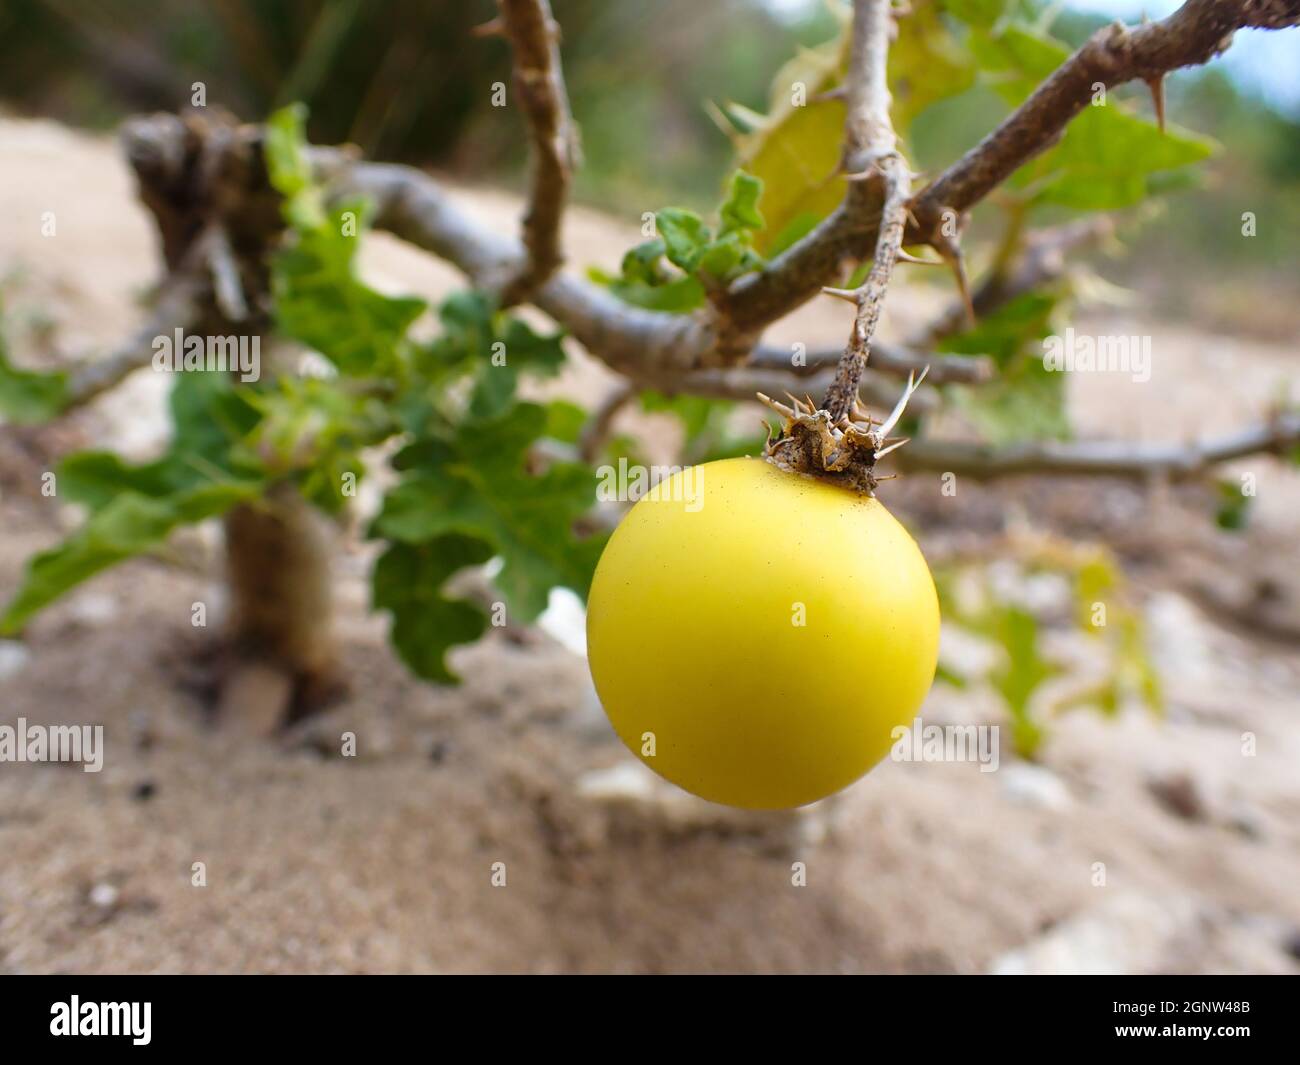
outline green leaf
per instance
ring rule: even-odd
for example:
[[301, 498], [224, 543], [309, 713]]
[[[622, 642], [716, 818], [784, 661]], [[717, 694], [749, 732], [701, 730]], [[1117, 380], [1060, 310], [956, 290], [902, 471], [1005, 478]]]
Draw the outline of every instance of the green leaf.
[[264, 153], [271, 183], [284, 196], [283, 213], [295, 239], [272, 260], [271, 285], [278, 331], [326, 356], [341, 372], [353, 375], [394, 376], [403, 360], [405, 335], [413, 321], [427, 309], [423, 299], [387, 296], [359, 281], [353, 261], [368, 212], [363, 202], [346, 203], [327, 211], [320, 189], [315, 184], [306, 151], [304, 107], [295, 104], [274, 113], [268, 121]]
[[817, 222], [828, 215], [842, 201], [847, 185], [838, 171], [845, 113], [843, 101], [825, 95], [842, 83], [849, 44], [844, 20], [836, 37], [814, 48], [805, 49], [779, 69], [772, 81], [768, 115], [749, 119], [744, 130], [733, 137], [740, 167], [763, 183], [763, 214], [767, 227], [755, 238], [755, 247], [764, 254], [773, 254], [779, 237], [788, 236], [796, 220]]
[[888, 66], [892, 122], [900, 135], [906, 137], [917, 117], [932, 105], [964, 92], [975, 83], [976, 73], [975, 64], [968, 50], [961, 45], [942, 19], [940, 0], [917, 0], [908, 16], [897, 20], [897, 35], [890, 47]]
[[942, 6], [945, 11], [957, 19], [969, 25], [987, 29], [1007, 12], [1009, 0], [943, 0]]
[[721, 237], [734, 232], [759, 231], [765, 227], [764, 219], [758, 208], [763, 189], [762, 180], [742, 170], [738, 170], [732, 175], [727, 198], [720, 209]]
[[1044, 681], [1059, 673], [1059, 668], [1041, 656], [1038, 644], [1038, 623], [1032, 614], [1018, 607], [1004, 606], [998, 612], [995, 633], [1005, 652], [1004, 661], [990, 673], [990, 679], [1005, 701], [1011, 714], [1013, 743], [1018, 751], [1028, 757], [1033, 757], [1044, 735], [1041, 726], [1034, 721], [1030, 713], [1032, 696]]
[[426, 303], [419, 298], [387, 296], [362, 283], [355, 274], [354, 259], [358, 244], [356, 236], [345, 236], [345, 215], [351, 213], [359, 232], [364, 216], [363, 206], [359, 203], [336, 208], [320, 226], [297, 230], [297, 240], [274, 257], [272, 264], [272, 293], [274, 298], [276, 325], [280, 332], [323, 354], [345, 375], [383, 377], [397, 374], [404, 355], [405, 337], [412, 323], [426, 310]]
[[270, 184], [285, 197], [284, 213], [287, 221], [297, 229], [312, 229], [324, 224], [325, 218], [323, 198], [314, 183], [306, 148], [305, 126], [307, 111], [303, 104], [293, 104], [275, 112], [267, 119], [264, 152]]
[[227, 374], [198, 372], [178, 374], [169, 400], [176, 429], [166, 454], [152, 462], [132, 467], [110, 452], [94, 451], [71, 454], [60, 464], [56, 481], [66, 499], [86, 505], [92, 513], [84, 525], [58, 546], [32, 558], [20, 588], [0, 621], [0, 630], [16, 631], [35, 613], [81, 581], [126, 558], [156, 547], [176, 525], [202, 521], [258, 496], [265, 486], [265, 472], [241, 455], [236, 443], [257, 423], [258, 413], [242, 399], [251, 389], [235, 389]]
[[694, 309], [704, 304], [705, 294], [702, 283], [695, 276], [679, 276], [665, 283], [653, 284], [637, 281], [629, 282], [617, 277], [613, 277], [596, 269], [587, 271], [590, 279], [609, 288], [613, 294], [627, 303], [646, 309], [677, 313], [683, 313]]
[[51, 420], [63, 411], [67, 405], [68, 375], [62, 371], [46, 372], [20, 370], [10, 362], [4, 338], [0, 334], [0, 418], [8, 422], [21, 425], [38, 424]]
[[978, 386], [953, 386], [947, 391], [953, 402], [990, 441], [999, 444], [1042, 438], [1065, 439], [1070, 433], [1065, 390], [1065, 374], [1050, 371], [1044, 366], [1042, 340], [1053, 331], [1052, 319], [1060, 297], [1056, 293], [1044, 292], [1023, 295], [980, 321], [973, 329], [945, 340], [939, 346], [944, 352], [991, 355], [1000, 370], [995, 380]]
[[656, 213], [656, 227], [665, 246], [665, 253], [670, 262], [689, 274], [694, 273], [697, 268], [704, 249], [711, 239], [710, 231], [698, 214], [684, 209], [669, 207]]
[[504, 562], [497, 581], [514, 611], [529, 621], [545, 608], [550, 588], [565, 586], [585, 596], [600, 546], [599, 538], [576, 541], [572, 526], [594, 505], [596, 481], [592, 470], [576, 463], [554, 463], [542, 474], [531, 474], [526, 467], [530, 446], [547, 428], [547, 410], [534, 404], [520, 404], [498, 419], [454, 427], [443, 436], [417, 441], [400, 454], [394, 463], [408, 475], [388, 495], [374, 526], [377, 534], [408, 543], [422, 543], [451, 532], [485, 539]]
[[446, 580], [459, 570], [486, 562], [492, 556], [492, 547], [483, 539], [450, 533], [420, 544], [394, 543], [378, 559], [373, 574], [373, 607], [392, 612], [391, 640], [400, 657], [416, 675], [435, 682], [452, 683], [458, 679], [446, 666], [446, 652], [454, 645], [475, 642], [487, 628], [485, 616], [479, 608], [466, 601], [447, 598], [442, 592]]
[[[740, 167], [763, 183], [763, 214], [767, 226], [754, 240], [755, 249], [770, 258], [811, 230], [843, 201], [847, 186], [839, 167], [846, 105], [833, 91], [843, 87], [850, 39], [847, 4], [833, 8], [840, 24], [835, 37], [813, 48], [803, 48], [773, 77], [767, 115], [757, 115], [732, 107], [727, 112], [738, 131], [733, 137]], [[974, 62], [944, 22], [938, 0], [912, 0], [908, 16], [897, 21], [897, 38], [891, 43], [888, 74], [892, 100], [891, 115], [895, 129], [905, 138], [916, 117], [935, 103], [961, 93], [974, 84]]]
[[[1156, 124], [1132, 113], [1111, 94], [1101, 104], [1087, 106], [1066, 128], [1057, 145], [1015, 172], [1008, 184], [1023, 190], [1031, 202], [1084, 210], [1110, 210], [1130, 206], [1158, 192], [1173, 187], [1166, 172], [1201, 161], [1216, 151], [1214, 141], [1174, 127], [1162, 132]], [[1012, 23], [995, 32], [978, 29], [972, 31], [968, 43], [982, 70], [992, 72], [991, 84], [1009, 105], [1018, 105], [1069, 57], [1069, 47], [1035, 27]]]
[[19, 631], [32, 615], [81, 582], [126, 559], [157, 547], [178, 524], [198, 522], [258, 496], [261, 486], [253, 483], [237, 484], [204, 484], [169, 497], [157, 498], [126, 490], [93, 513], [85, 525], [56, 547], [38, 554], [29, 561], [20, 587], [0, 618], [0, 634], [11, 635]]
[[571, 402], [563, 400], [555, 400], [546, 405], [546, 423], [543, 436], [565, 443], [577, 444], [588, 419], [588, 414], [585, 409]]
[[1252, 497], [1245, 495], [1239, 482], [1221, 479], [1216, 482], [1219, 504], [1216, 514], [1216, 524], [1225, 531], [1240, 532], [1247, 525]]
[[1154, 124], [1125, 112], [1117, 102], [1103, 107], [1089, 107], [1073, 121], [1046, 163], [1036, 164], [1040, 171], [1050, 168], [1051, 177], [1036, 188], [1034, 201], [1078, 209], [1103, 210], [1119, 209], [1139, 203], [1158, 188], [1169, 188], [1170, 182], [1157, 180], [1158, 172], [1185, 167], [1205, 159], [1215, 153], [1214, 141], [1172, 128], [1163, 133]]

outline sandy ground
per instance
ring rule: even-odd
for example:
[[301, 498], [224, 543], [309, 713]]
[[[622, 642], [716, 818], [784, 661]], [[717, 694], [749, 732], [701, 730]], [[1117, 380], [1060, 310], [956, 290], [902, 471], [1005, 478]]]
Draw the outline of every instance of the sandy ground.
[[[493, 637], [456, 655], [465, 686], [442, 690], [410, 680], [385, 646], [382, 620], [366, 614], [368, 553], [343, 542], [336, 565], [351, 696], [275, 743], [253, 742], [213, 727], [195, 677], [205, 634], [188, 626], [192, 602], [220, 603], [219, 545], [211, 529], [179, 536], [171, 558], [139, 560], [99, 578], [38, 618], [23, 644], [0, 641], [0, 720], [103, 723], [109, 744], [104, 770], [0, 764], [0, 972], [413, 971], [669, 972], [946, 971], [1300, 972], [1300, 552], [1294, 540], [1300, 476], [1262, 458], [1241, 464], [1261, 485], [1253, 525], [1236, 538], [1212, 530], [1199, 495], [1080, 483], [963, 486], [959, 511], [923, 477], [898, 483], [893, 500], [931, 553], [978, 546], [1011, 519], [1107, 542], [1125, 559], [1141, 600], [1170, 705], [1163, 720], [1133, 709], [1114, 721], [1078, 711], [1056, 721], [1040, 765], [885, 764], [839, 798], [793, 815], [738, 815], [653, 784], [611, 736], [579, 656], [545, 633]], [[152, 235], [113, 145], [42, 123], [0, 121], [0, 270], [17, 351], [32, 362], [89, 355], [129, 328], [155, 269]], [[1108, 331], [1154, 335], [1156, 375], [1146, 386], [1091, 377], [1075, 383], [1074, 414], [1084, 433], [1167, 440], [1244, 423], [1294, 374], [1292, 351], [1204, 335], [1188, 324], [1144, 323], [1131, 308], [1107, 311]], [[93, 442], [145, 453], [159, 441], [163, 381], [143, 373], [65, 427], [0, 447], [0, 596], [12, 590], [25, 557], [57, 539], [73, 518], [33, 489], [52, 451]], [[380, 284], [434, 294], [455, 282], [449, 270], [378, 237], [366, 250], [366, 272]], [[612, 265], [635, 231], [587, 211], [569, 218], [573, 259]], [[997, 701], [980, 684], [963, 693], [937, 686], [922, 713], [929, 721], [998, 721]], [[774, 335], [833, 341], [843, 329], [843, 310], [816, 305]], [[604, 372], [578, 355], [562, 387], [586, 399], [606, 386]], [[515, 225], [514, 200], [476, 191], [465, 202], [497, 226]], [[918, 292], [897, 301], [889, 327], [901, 331], [937, 297]], [[40, 236], [40, 214], [56, 212], [57, 237]], [[356, 733], [356, 757], [340, 756], [343, 733]], [[1244, 732], [1254, 733], [1257, 754], [1242, 756]]]

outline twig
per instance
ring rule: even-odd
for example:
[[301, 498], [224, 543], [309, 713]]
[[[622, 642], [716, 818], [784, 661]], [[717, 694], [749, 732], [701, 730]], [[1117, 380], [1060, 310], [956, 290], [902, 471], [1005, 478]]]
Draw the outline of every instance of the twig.
[[1098, 441], [1092, 442], [1065, 442], [1042, 441], [997, 447], [975, 444], [916, 439], [900, 453], [898, 463], [902, 469], [943, 471], [980, 480], [1025, 474], [1094, 475], [1139, 479], [1162, 476], [1177, 480], [1198, 476], [1217, 464], [1259, 453], [1280, 454], [1300, 444], [1300, 414], [1283, 414], [1267, 423], [1210, 441], [1185, 445]]
[[[699, 370], [657, 386], [668, 394], [688, 394], [720, 399], [753, 401], [757, 393], [772, 395], [818, 395], [830, 386], [834, 378], [829, 369], [811, 377], [794, 377], [787, 372], [765, 368], [740, 366], [727, 368]], [[888, 408], [894, 404], [899, 394], [895, 381], [866, 369], [860, 378], [858, 396], [862, 403], [879, 408]], [[937, 409], [939, 394], [927, 388], [912, 396], [912, 407], [924, 412]]]
[[72, 372], [68, 385], [66, 410], [83, 405], [117, 384], [132, 372], [150, 364], [156, 349], [155, 341], [158, 336], [171, 337], [176, 329], [188, 330], [199, 318], [197, 285], [187, 280], [172, 277], [162, 288], [153, 314], [134, 334], [102, 359], [82, 365]]
[[594, 461], [607, 439], [612, 422], [618, 414], [638, 393], [638, 388], [632, 382], [620, 382], [611, 389], [592, 413], [581, 433], [578, 448], [581, 459], [586, 462]]
[[569, 109], [558, 48], [559, 30], [547, 0], [499, 0], [501, 30], [510, 42], [514, 59], [514, 86], [523, 107], [530, 133], [532, 164], [528, 209], [523, 222], [523, 241], [528, 253], [527, 261], [503, 289], [500, 300], [505, 307], [521, 301], [547, 279], [563, 261], [560, 243], [560, 224], [578, 154], [576, 129]]
[[[901, 377], [930, 367], [929, 380], [933, 383], [980, 383], [993, 378], [993, 364], [986, 356], [931, 354], [874, 340], [871, 345], [870, 369]], [[791, 351], [774, 345], [759, 345], [744, 365], [760, 369], [783, 370], [798, 376], [812, 376], [837, 365], [843, 354], [841, 349], [829, 349], [807, 352], [801, 364], [795, 365]]]
[[1109, 88], [1132, 80], [1158, 81], [1175, 68], [1203, 64], [1226, 50], [1236, 29], [1248, 27], [1276, 29], [1300, 24], [1300, 0], [1190, 0], [1166, 19], [1129, 29], [1118, 22], [1099, 30], [993, 131], [919, 193], [911, 203], [917, 240], [929, 242], [938, 235], [945, 209], [960, 214], [971, 208], [1027, 161], [1054, 144], [1070, 121], [1089, 105], [1097, 82]]
[[852, 44], [846, 83], [847, 111], [845, 127], [844, 165], [852, 178], [861, 172], [863, 180], [878, 180], [883, 184], [884, 198], [873, 264], [863, 284], [852, 293], [857, 307], [850, 338], [822, 405], [835, 425], [853, 413], [858, 390], [858, 382], [869, 355], [870, 345], [906, 229], [910, 178], [908, 169], [898, 152], [889, 114], [890, 96], [886, 77], [890, 29], [890, 0], [855, 0]]
[[[1011, 264], [994, 266], [976, 288], [971, 301], [978, 320], [982, 319], [1024, 295], [1061, 278], [1066, 272], [1069, 254], [1105, 239], [1115, 231], [1112, 220], [1106, 216], [1096, 216], [1032, 232], [1024, 238], [1023, 249]], [[908, 347], [924, 349], [969, 327], [965, 303], [957, 300], [908, 340]]]
[[[1023, 163], [1051, 145], [1071, 119], [1091, 101], [1094, 81], [1110, 85], [1207, 62], [1228, 47], [1232, 32], [1239, 27], [1282, 28], [1300, 23], [1300, 0], [1191, 0], [1169, 18], [1130, 31], [1102, 30], [1067, 62], [997, 129], [915, 196], [910, 205], [919, 225], [908, 227], [907, 245], [944, 241], [940, 225], [945, 207], [962, 213], [979, 201]], [[814, 296], [837, 276], [846, 260], [863, 260], [878, 237], [880, 202], [862, 182], [851, 182], [841, 205], [808, 234], [758, 270], [734, 281], [724, 304], [728, 317], [755, 332], [782, 318]]]

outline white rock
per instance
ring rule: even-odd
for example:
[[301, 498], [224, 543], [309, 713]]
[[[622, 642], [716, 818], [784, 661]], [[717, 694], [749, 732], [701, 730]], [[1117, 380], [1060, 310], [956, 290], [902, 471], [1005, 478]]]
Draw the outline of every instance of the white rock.
[[600, 802], [650, 802], [654, 800], [658, 782], [654, 774], [638, 762], [631, 760], [624, 760], [613, 767], [590, 771], [582, 775], [578, 780], [576, 789], [579, 795]]
[[1103, 900], [1099, 905], [1060, 924], [1034, 940], [995, 959], [988, 969], [992, 975], [1127, 975], [1149, 973], [1160, 968], [1162, 960], [1179, 935], [1191, 928], [1196, 919], [1195, 907], [1186, 899], [1157, 899], [1122, 893]]
[[109, 883], [101, 882], [93, 887], [89, 894], [89, 900], [95, 907], [106, 910], [110, 909], [117, 903], [119, 896], [118, 889]]
[[584, 658], [587, 652], [586, 639], [586, 611], [581, 599], [571, 590], [564, 588], [554, 588], [550, 591], [547, 607], [538, 620], [539, 627], [568, 650]]
[[112, 620], [118, 615], [119, 609], [117, 601], [110, 595], [94, 592], [85, 592], [71, 600], [68, 607], [70, 613], [79, 622], [90, 625], [101, 624]]
[[16, 641], [0, 640], [0, 680], [10, 677], [19, 672], [30, 659], [30, 653], [24, 645]]
[[1028, 763], [1014, 762], [999, 769], [998, 773], [1005, 795], [1013, 801], [1029, 806], [1058, 812], [1068, 809], [1073, 803], [1073, 798], [1065, 782], [1048, 768]]

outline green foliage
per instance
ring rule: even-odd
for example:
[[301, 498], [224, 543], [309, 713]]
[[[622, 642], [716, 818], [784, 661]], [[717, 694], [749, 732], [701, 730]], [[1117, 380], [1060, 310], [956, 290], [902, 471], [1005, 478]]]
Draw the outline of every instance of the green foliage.
[[448, 578], [464, 568], [485, 563], [491, 556], [491, 549], [484, 540], [449, 533], [420, 544], [393, 542], [377, 562], [373, 577], [373, 602], [375, 609], [389, 611], [393, 618], [392, 639], [399, 656], [415, 674], [436, 682], [451, 683], [458, 679], [445, 665], [445, 651], [448, 646], [476, 641], [486, 629], [486, 619], [481, 610], [466, 602], [445, 597], [442, 589]]
[[626, 302], [653, 310], [686, 312], [702, 304], [708, 289], [718, 287], [762, 266], [762, 259], [753, 248], [755, 236], [764, 229], [764, 218], [758, 208], [763, 192], [763, 182], [742, 170], [732, 174], [727, 197], [718, 209], [719, 224], [716, 234], [696, 212], [668, 206], [655, 214], [657, 236], [626, 252], [617, 278], [598, 270], [589, 271], [592, 279], [606, 286]]
[[[442, 587], [454, 571], [498, 556], [503, 562], [497, 580], [512, 611], [529, 620], [544, 610], [550, 589], [562, 585], [585, 595], [599, 551], [599, 539], [577, 540], [572, 527], [595, 501], [594, 473], [580, 464], [558, 461], [537, 469], [536, 445], [548, 432], [576, 438], [573, 408], [520, 402], [516, 395], [521, 377], [554, 376], [565, 359], [559, 335], [539, 335], [522, 321], [499, 312], [481, 292], [455, 293], [438, 308], [439, 335], [424, 345], [411, 340], [408, 329], [424, 310], [422, 301], [382, 296], [354, 276], [356, 240], [341, 227], [342, 215], [320, 208], [317, 191], [303, 182], [301, 117], [289, 111], [274, 120], [283, 137], [267, 149], [274, 180], [286, 197], [286, 216], [296, 239], [276, 261], [273, 285], [281, 330], [327, 355], [353, 389], [329, 404], [318, 394], [288, 408], [286, 426], [310, 425], [287, 432], [289, 442], [307, 439], [348, 466], [359, 467], [359, 448], [400, 432], [407, 442], [393, 461], [403, 478], [385, 499], [371, 534], [393, 541], [374, 573], [374, 606], [391, 612], [393, 644], [411, 669], [430, 680], [449, 680], [444, 654], [453, 645], [477, 638], [485, 626], [480, 608], [445, 596]], [[319, 453], [301, 457], [293, 442], [287, 453], [302, 458], [316, 476], [331, 466]]]
[[271, 183], [284, 197], [284, 215], [296, 238], [276, 256], [271, 268], [277, 330], [327, 357], [342, 374], [385, 378], [400, 373], [407, 329], [427, 308], [421, 299], [385, 296], [361, 282], [355, 272], [355, 257], [365, 220], [365, 204], [352, 203], [326, 209], [319, 189], [312, 183], [309, 163], [303, 150], [305, 113], [301, 107], [290, 107], [276, 113], [267, 122], [266, 158]]
[[485, 541], [505, 563], [497, 579], [512, 611], [530, 621], [545, 608], [549, 589], [561, 585], [585, 596], [599, 551], [598, 539], [576, 540], [572, 526], [594, 504], [596, 480], [592, 469], [576, 463], [555, 462], [540, 474], [530, 470], [530, 449], [546, 429], [547, 411], [539, 405], [520, 403], [500, 417], [435, 428], [400, 452], [394, 463], [405, 477], [387, 496], [374, 528], [380, 536], [416, 545], [453, 532]]
[[91, 511], [85, 524], [60, 545], [36, 555], [28, 564], [18, 591], [0, 616], [0, 633], [17, 633], [32, 615], [78, 584], [118, 562], [158, 548], [174, 528], [219, 515], [239, 503], [257, 500], [266, 485], [263, 473], [253, 465], [240, 461], [235, 445], [257, 417], [223, 374], [193, 373], [178, 376], [170, 402], [176, 433], [166, 453], [156, 461], [131, 467], [109, 452], [82, 452], [67, 457], [56, 473], [57, 490], [71, 501], [83, 504]]
[[14, 366], [10, 361], [4, 335], [0, 331], [0, 419], [13, 424], [39, 424], [56, 416], [66, 407], [68, 381], [66, 373], [60, 372], [47, 373], [22, 370]]
[[989, 355], [994, 361], [998, 371], [995, 380], [976, 386], [953, 386], [947, 391], [953, 402], [990, 442], [1002, 444], [1037, 438], [1063, 439], [1069, 436], [1064, 374], [1051, 372], [1044, 366], [1042, 340], [1054, 331], [1053, 321], [1059, 302], [1058, 294], [1046, 290], [1021, 296], [981, 319], [975, 327], [941, 342], [940, 350], [956, 353]]
[[[1023, 579], [1049, 574], [1069, 580], [1073, 607], [1072, 618], [1042, 618], [1021, 603], [999, 596], [985, 570], [969, 567], [936, 571], [936, 582], [945, 619], [1001, 648], [1002, 654], [984, 678], [1002, 700], [1008, 714], [1014, 748], [1022, 757], [1035, 758], [1048, 736], [1051, 717], [1072, 709], [1089, 707], [1113, 717], [1131, 698], [1158, 712], [1163, 705], [1160, 681], [1147, 652], [1141, 616], [1130, 602], [1120, 569], [1106, 550], [1045, 542], [1026, 549], [1018, 575]], [[1043, 688], [1049, 681], [1066, 678], [1067, 669], [1044, 649], [1044, 634], [1049, 627], [1069, 632], [1080, 640], [1097, 640], [1103, 650], [1104, 668], [1099, 675], [1056, 694]], [[946, 668], [938, 674], [938, 680], [968, 688], [971, 679]]]
[[[422, 300], [381, 294], [357, 277], [355, 260], [366, 215], [364, 203], [331, 208], [313, 182], [305, 151], [302, 109], [289, 108], [269, 120], [266, 157], [272, 183], [282, 194], [288, 240], [270, 265], [276, 327], [282, 335], [323, 355], [330, 365], [325, 376], [274, 376], [254, 384], [237, 384], [221, 373], [178, 374], [170, 402], [175, 435], [167, 452], [154, 462], [131, 466], [107, 451], [70, 455], [57, 473], [58, 494], [89, 508], [87, 523], [61, 545], [33, 558], [22, 585], [0, 622], [3, 632], [15, 631], [35, 612], [81, 581], [126, 558], [156, 549], [176, 526], [220, 515], [240, 503], [256, 504], [270, 486], [287, 482], [328, 513], [342, 509], [364, 474], [368, 449], [396, 437], [404, 443], [393, 461], [402, 478], [385, 500], [371, 532], [389, 541], [374, 570], [373, 606], [391, 614], [394, 648], [414, 672], [433, 681], [452, 681], [445, 659], [449, 647], [479, 638], [488, 624], [480, 606], [449, 596], [444, 586], [457, 571], [500, 558], [498, 582], [512, 611], [525, 620], [536, 617], [557, 585], [586, 593], [602, 539], [576, 537], [575, 528], [595, 501], [595, 473], [584, 464], [543, 458], [542, 439], [576, 442], [585, 414], [571, 403], [523, 403], [517, 395], [522, 379], [554, 376], [565, 359], [560, 336], [541, 334], [473, 291], [452, 295], [438, 310], [439, 333], [430, 342], [414, 339], [411, 327], [427, 308]], [[724, 240], [747, 249], [747, 236], [760, 221], [756, 184], [740, 177], [724, 207], [718, 236], [703, 238], [701, 270], [718, 267]], [[53, 388], [0, 362], [0, 396], [30, 410], [59, 400]]]
[[1249, 518], [1251, 497], [1245, 494], [1240, 483], [1229, 479], [1221, 479], [1216, 482], [1216, 486], [1219, 504], [1215, 516], [1216, 524], [1225, 531], [1238, 532], [1245, 528]]
[[[1134, 115], [1112, 94], [1101, 103], [1089, 105], [1070, 123], [1056, 145], [1019, 169], [1008, 182], [1032, 205], [1053, 205], [1080, 210], [1111, 210], [1132, 206], [1167, 187], [1162, 173], [1196, 163], [1213, 154], [1216, 146], [1210, 139], [1170, 127], [1163, 133], [1155, 123]], [[980, 20], [973, 22], [967, 40], [984, 78], [1009, 106], [1017, 106], [1069, 56], [1071, 49], [1040, 28], [1017, 22], [987, 26]]]

